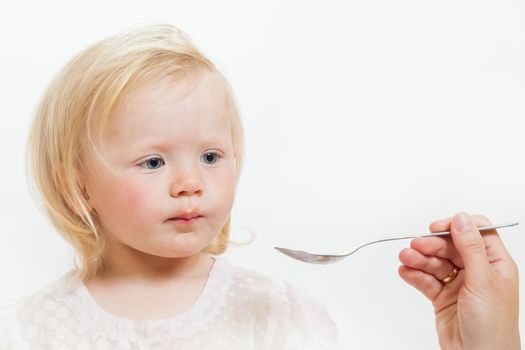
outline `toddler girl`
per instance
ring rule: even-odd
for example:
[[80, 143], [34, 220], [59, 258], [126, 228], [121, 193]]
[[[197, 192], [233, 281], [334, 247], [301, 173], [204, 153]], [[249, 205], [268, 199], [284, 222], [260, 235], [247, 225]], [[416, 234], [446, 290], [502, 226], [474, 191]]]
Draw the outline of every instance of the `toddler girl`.
[[170, 25], [152, 25], [108, 38], [87, 48], [71, 60], [48, 87], [38, 108], [29, 139], [29, 153], [31, 169], [47, 215], [55, 228], [75, 249], [78, 258], [73, 269], [43, 289], [2, 309], [0, 320], [0, 348], [65, 349], [340, 349], [336, 326], [323, 305], [299, 287], [231, 264], [222, 254], [229, 245], [230, 213], [243, 163], [243, 127], [230, 85], [213, 63], [194, 47], [182, 32]]

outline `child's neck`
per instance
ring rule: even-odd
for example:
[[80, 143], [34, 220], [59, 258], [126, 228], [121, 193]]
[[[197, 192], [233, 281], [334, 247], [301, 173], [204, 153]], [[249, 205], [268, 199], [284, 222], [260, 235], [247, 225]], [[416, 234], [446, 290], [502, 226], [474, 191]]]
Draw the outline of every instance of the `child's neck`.
[[188, 258], [174, 259], [161, 258], [157, 259], [146, 259], [141, 265], [133, 259], [128, 260], [124, 259], [113, 261], [112, 270], [106, 271], [103, 275], [97, 276], [84, 282], [88, 290], [99, 306], [111, 314], [131, 319], [139, 319], [143, 320], [168, 318], [189, 310], [196, 301], [203, 291], [214, 263], [213, 259], [208, 254], [196, 254]]
[[106, 254], [108, 264], [106, 269], [98, 276], [103, 279], [128, 280], [140, 280], [154, 282], [172, 281], [178, 279], [193, 279], [206, 277], [213, 263], [213, 259], [207, 253], [198, 253], [187, 257], [175, 258], [167, 258], [152, 255], [138, 251], [126, 246], [118, 245], [112, 245], [107, 247]]

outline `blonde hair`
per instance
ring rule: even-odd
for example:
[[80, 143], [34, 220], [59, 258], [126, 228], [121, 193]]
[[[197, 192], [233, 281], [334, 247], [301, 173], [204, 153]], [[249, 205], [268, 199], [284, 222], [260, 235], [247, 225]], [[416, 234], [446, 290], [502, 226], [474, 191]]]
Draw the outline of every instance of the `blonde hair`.
[[[94, 145], [90, 133], [91, 126], [95, 125], [101, 131], [121, 96], [134, 87], [140, 86], [169, 75], [179, 77], [206, 72], [216, 74], [222, 82], [232, 119], [232, 137], [235, 156], [235, 183], [237, 188], [244, 159], [244, 131], [234, 94], [226, 78], [190, 41], [184, 32], [169, 24], [154, 24], [109, 37], [88, 47], [71, 59], [50, 84], [44, 93], [37, 109], [28, 140], [28, 169], [43, 202], [43, 209], [54, 227], [75, 250], [80, 261], [75, 261], [75, 275], [82, 279], [96, 276], [105, 265], [103, 254], [105, 242], [98, 229], [97, 217], [90, 212], [86, 194], [79, 177], [83, 152]], [[220, 233], [203, 252], [218, 255], [223, 253], [231, 242], [229, 238], [231, 218], [229, 218]]]

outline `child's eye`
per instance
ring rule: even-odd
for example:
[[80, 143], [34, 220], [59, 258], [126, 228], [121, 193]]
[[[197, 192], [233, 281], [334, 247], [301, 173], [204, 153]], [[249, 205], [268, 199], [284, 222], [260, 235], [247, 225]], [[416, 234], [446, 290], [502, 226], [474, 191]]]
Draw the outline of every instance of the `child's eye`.
[[[141, 165], [142, 165], [148, 169], [151, 170], [157, 169], [164, 164], [164, 162], [161, 158], [157, 157], [153, 157], [155, 158], [151, 158], [141, 163]], [[148, 166], [151, 165], [151, 167]]]
[[213, 161], [212, 163], [206, 163], [209, 164], [213, 164], [216, 162], [214, 161], [213, 160], [215, 157], [218, 161], [218, 159], [222, 158], [222, 155], [218, 153], [212, 152], [208, 152], [201, 157], [206, 161]]

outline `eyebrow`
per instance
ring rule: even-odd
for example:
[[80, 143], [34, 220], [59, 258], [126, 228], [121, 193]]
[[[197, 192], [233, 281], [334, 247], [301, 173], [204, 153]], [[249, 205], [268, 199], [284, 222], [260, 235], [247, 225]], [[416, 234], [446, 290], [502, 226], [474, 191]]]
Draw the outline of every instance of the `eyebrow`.
[[[136, 143], [136, 148], [144, 151], [153, 149], [158, 150], [163, 150], [170, 149], [173, 145], [173, 143], [169, 141], [161, 141], [155, 140], [153, 141], [149, 140], [142, 143]], [[223, 139], [222, 137], [218, 138], [217, 137], [213, 137], [200, 142], [201, 145], [219, 145], [223, 146], [229, 143], [228, 141]]]

